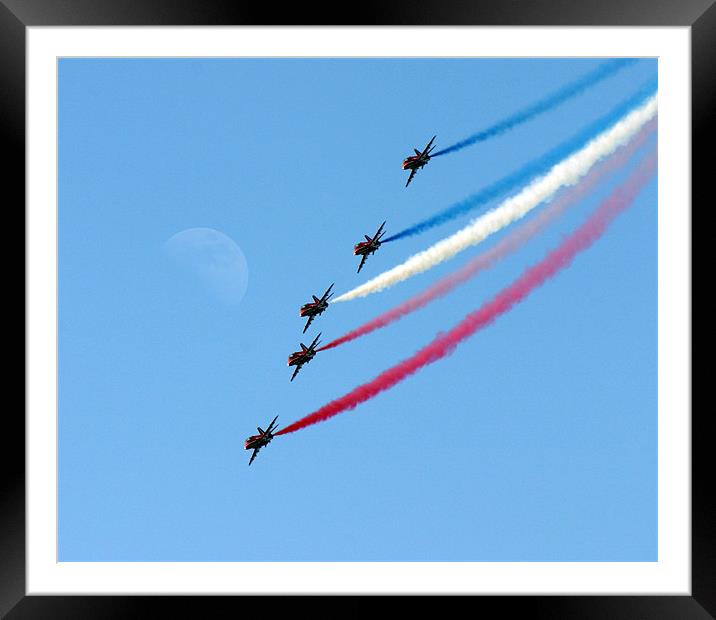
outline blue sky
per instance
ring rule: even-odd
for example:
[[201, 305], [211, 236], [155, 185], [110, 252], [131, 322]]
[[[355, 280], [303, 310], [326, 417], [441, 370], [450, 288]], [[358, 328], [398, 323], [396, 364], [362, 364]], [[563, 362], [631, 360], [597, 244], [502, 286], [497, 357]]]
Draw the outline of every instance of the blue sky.
[[[391, 307], [472, 258], [479, 248], [376, 296], [330, 307], [303, 338], [298, 307], [333, 282], [339, 294], [463, 226], [467, 218], [382, 247], [358, 276], [351, 246], [385, 219], [389, 235], [475, 192], [572, 136], [656, 75], [656, 61], [641, 61], [549, 113], [490, 141], [435, 159], [406, 188], [400, 161], [435, 134], [440, 149], [535, 101], [597, 66], [600, 60], [314, 59], [62, 59], [59, 67], [59, 561], [656, 561], [657, 555], [657, 200], [655, 179], [598, 243], [519, 306], [440, 361], [352, 412], [271, 442], [249, 469], [242, 441], [276, 415], [285, 426], [408, 356], [500, 290], [577, 226], [623, 175], [611, 179], [526, 247], [440, 301], [385, 329], [317, 356], [291, 384], [285, 357], [319, 332], [326, 342]], [[192, 237], [179, 258], [169, 239], [196, 227], [218, 231], [211, 239], [229, 237], [219, 270], [208, 264], [206, 237]]]

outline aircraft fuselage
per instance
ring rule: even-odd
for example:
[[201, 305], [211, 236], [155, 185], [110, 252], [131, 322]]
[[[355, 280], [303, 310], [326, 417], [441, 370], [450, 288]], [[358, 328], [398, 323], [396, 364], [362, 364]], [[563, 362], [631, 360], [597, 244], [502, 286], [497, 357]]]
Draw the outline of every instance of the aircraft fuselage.
[[263, 435], [255, 435], [248, 438], [245, 442], [245, 450], [247, 450], [264, 447], [270, 442], [274, 435], [268, 434]]
[[288, 366], [294, 366], [299, 364], [303, 364], [309, 362], [315, 355], [315, 351], [307, 351], [305, 352], [301, 351], [299, 352], [295, 352], [289, 355], [288, 360]]
[[327, 307], [329, 303], [323, 302], [316, 303], [312, 303], [304, 304], [300, 309], [299, 313], [301, 317], [312, 316], [316, 316], [321, 314]]
[[354, 255], [362, 255], [371, 254], [375, 252], [378, 248], [380, 246], [380, 242], [366, 241], [355, 245], [354, 250]]
[[421, 156], [412, 156], [407, 158], [403, 161], [402, 168], [404, 170], [408, 170], [419, 169], [423, 167], [428, 161], [429, 157], [424, 158]]

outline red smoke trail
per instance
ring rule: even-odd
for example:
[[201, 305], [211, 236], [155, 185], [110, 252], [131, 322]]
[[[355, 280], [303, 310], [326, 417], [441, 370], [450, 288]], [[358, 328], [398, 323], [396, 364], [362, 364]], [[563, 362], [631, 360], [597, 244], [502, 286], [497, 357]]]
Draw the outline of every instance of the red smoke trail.
[[388, 325], [425, 306], [429, 303], [447, 294], [480, 272], [488, 268], [510, 253], [518, 249], [547, 226], [553, 220], [585, 195], [606, 175], [622, 167], [645, 142], [656, 128], [657, 121], [655, 117], [624, 147], [613, 156], [604, 161], [596, 167], [577, 185], [566, 190], [550, 203], [535, 217], [529, 220], [506, 236], [496, 245], [474, 258], [459, 270], [442, 279], [421, 293], [413, 297], [357, 328], [319, 348], [318, 351], [328, 350], [356, 339]]
[[604, 200], [590, 218], [541, 261], [526, 270], [520, 277], [477, 310], [470, 314], [448, 332], [437, 336], [434, 340], [408, 359], [385, 371], [371, 381], [356, 388], [347, 394], [335, 400], [279, 431], [275, 435], [284, 435], [328, 419], [342, 412], [353, 408], [385, 391], [423, 367], [452, 353], [458, 344], [492, 322], [528, 296], [531, 292], [568, 265], [578, 253], [590, 247], [605, 231], [614, 218], [631, 205], [634, 199], [653, 173], [656, 166], [656, 156], [653, 152], [632, 172], [627, 180], [612, 191], [608, 198]]

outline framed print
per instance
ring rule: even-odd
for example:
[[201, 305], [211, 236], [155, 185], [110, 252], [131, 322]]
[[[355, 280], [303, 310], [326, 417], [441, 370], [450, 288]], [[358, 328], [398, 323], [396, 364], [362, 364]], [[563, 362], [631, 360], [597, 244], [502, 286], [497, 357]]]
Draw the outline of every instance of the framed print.
[[713, 508], [705, 458], [710, 426], [691, 405], [691, 198], [709, 158], [690, 153], [712, 135], [715, 10], [711, 3], [602, 3], [565, 9], [553, 1], [519, 5], [430, 3], [412, 11], [362, 6], [351, 24], [311, 9], [281, 24], [262, 9], [240, 10], [225, 3], [51, 3], [2, 0], [4, 118], [12, 158], [10, 180], [26, 209], [26, 415], [10, 410], [12, 433], [27, 450], [8, 470], [4, 504], [2, 613], [8, 617], [154, 617], [176, 603], [185, 612], [202, 615], [218, 595], [480, 595], [472, 604], [544, 617], [705, 618], [714, 613]]

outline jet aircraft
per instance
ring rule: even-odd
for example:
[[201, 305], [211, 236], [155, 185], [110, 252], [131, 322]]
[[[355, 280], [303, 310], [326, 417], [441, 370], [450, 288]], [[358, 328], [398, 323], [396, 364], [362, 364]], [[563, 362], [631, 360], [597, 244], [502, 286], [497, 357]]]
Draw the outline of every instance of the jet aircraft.
[[383, 228], [386, 222], [384, 221], [372, 238], [364, 234], [366, 241], [358, 243], [354, 247], [354, 255], [363, 257], [362, 258], [357, 272], [360, 273], [366, 260], [369, 255], [374, 253], [381, 246], [381, 239], [384, 234]]
[[294, 366], [296, 367], [290, 381], [293, 381], [303, 365], [311, 361], [316, 353], [316, 348], [319, 343], [320, 333], [319, 333], [309, 347], [300, 342], [301, 350], [290, 354], [288, 358], [288, 366]]
[[308, 320], [303, 330], [303, 334], [306, 332], [314, 318], [323, 313], [328, 306], [328, 300], [332, 297], [333, 293], [331, 291], [334, 284], [332, 284], [326, 291], [320, 299], [314, 295], [312, 297], [314, 302], [310, 302], [301, 306], [299, 311], [300, 317], [308, 317]]
[[402, 165], [403, 170], [410, 170], [410, 175], [406, 184], [406, 188], [409, 185], [417, 171], [426, 165], [429, 161], [431, 157], [430, 155], [431, 151], [435, 148], [432, 144], [436, 136], [433, 137], [422, 152], [414, 148], [415, 155], [407, 157], [403, 162]]
[[269, 425], [265, 431], [259, 427], [257, 429], [260, 434], [250, 436], [245, 442], [245, 450], [253, 449], [253, 452], [249, 462], [249, 466], [256, 457], [261, 448], [269, 444], [274, 435], [273, 434], [278, 416], [276, 416]]

